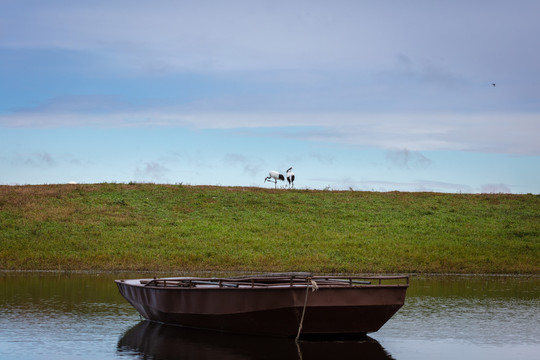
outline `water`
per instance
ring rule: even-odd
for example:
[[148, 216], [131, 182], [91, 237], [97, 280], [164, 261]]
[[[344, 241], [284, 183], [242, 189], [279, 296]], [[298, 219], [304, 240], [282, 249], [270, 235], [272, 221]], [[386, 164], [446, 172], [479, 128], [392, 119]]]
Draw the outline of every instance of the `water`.
[[413, 277], [405, 305], [380, 331], [361, 341], [294, 342], [288, 339], [243, 336], [191, 330], [141, 321], [135, 310], [119, 295], [113, 280], [117, 278], [147, 277], [149, 275], [117, 274], [13, 273], [0, 273], [0, 359], [126, 359], [372, 359], [536, 359], [540, 359], [540, 277]]

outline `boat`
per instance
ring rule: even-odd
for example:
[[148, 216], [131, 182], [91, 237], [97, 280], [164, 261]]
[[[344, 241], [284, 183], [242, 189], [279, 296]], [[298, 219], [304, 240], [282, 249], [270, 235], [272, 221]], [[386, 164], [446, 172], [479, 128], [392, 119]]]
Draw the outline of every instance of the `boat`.
[[145, 319], [156, 322], [193, 328], [226, 332], [285, 337], [350, 336], [362, 336], [377, 331], [403, 306], [409, 282], [408, 276], [334, 276], [326, 275], [314, 276], [310, 273], [278, 273], [233, 277], [213, 278], [191, 277], [172, 277], [147, 279], [115, 280], [120, 293]]

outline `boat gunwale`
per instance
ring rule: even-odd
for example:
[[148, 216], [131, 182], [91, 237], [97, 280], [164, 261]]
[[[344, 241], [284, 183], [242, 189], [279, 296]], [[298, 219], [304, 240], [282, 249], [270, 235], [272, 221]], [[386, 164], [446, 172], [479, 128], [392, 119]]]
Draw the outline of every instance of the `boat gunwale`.
[[[198, 289], [202, 290], [215, 289], [241, 290], [250, 289], [258, 290], [279, 289], [305, 289], [306, 287], [315, 289], [322, 288], [344, 289], [349, 288], [380, 288], [409, 287], [409, 276], [404, 275], [394, 276], [339, 276], [325, 275], [311, 276], [302, 274], [301, 277], [295, 273], [284, 275], [260, 275], [241, 277], [215, 278], [187, 277], [176, 277], [145, 279], [121, 280], [116, 280], [116, 282], [132, 286], [155, 289], [165, 289], [169, 290], [174, 289], [193, 290]], [[397, 280], [406, 281], [406, 283], [383, 283], [392, 280]], [[373, 281], [377, 282], [374, 284], [370, 283]]]

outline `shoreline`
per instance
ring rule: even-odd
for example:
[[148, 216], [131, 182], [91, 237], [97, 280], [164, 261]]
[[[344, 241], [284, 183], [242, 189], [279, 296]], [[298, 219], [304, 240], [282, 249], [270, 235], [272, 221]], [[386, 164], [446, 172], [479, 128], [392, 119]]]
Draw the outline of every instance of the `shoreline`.
[[[168, 274], [175, 273], [179, 276], [183, 275], [190, 276], [194, 274], [227, 274], [248, 275], [269, 273], [271, 272], [232, 271], [214, 271], [210, 270], [204, 271], [181, 271], [177, 272], [173, 271], [128, 270], [26, 270], [18, 270], [0, 269], [0, 274], [5, 273], [40, 273], [63, 274], [136, 274]], [[513, 274], [509, 273], [505, 274], [473, 273], [396, 273], [391, 272], [387, 273], [319, 273], [313, 272], [314, 275], [321, 276], [327, 275], [336, 276], [353, 276], [402, 275], [412, 277], [500, 277], [511, 277], [534, 278], [540, 278], [540, 274]]]

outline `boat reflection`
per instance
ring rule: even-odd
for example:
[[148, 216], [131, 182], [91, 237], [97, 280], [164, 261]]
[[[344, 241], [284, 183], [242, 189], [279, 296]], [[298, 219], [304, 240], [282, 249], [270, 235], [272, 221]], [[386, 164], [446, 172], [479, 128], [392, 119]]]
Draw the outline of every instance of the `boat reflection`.
[[377, 341], [369, 337], [358, 340], [320, 340], [314, 341], [302, 340], [297, 343], [292, 339], [240, 335], [201, 330], [189, 329], [147, 321], [142, 321], [127, 331], [119, 341], [117, 349], [119, 355], [142, 359], [223, 359], [227, 360], [240, 359], [326, 359], [330, 358], [341, 359], [393, 359]]

